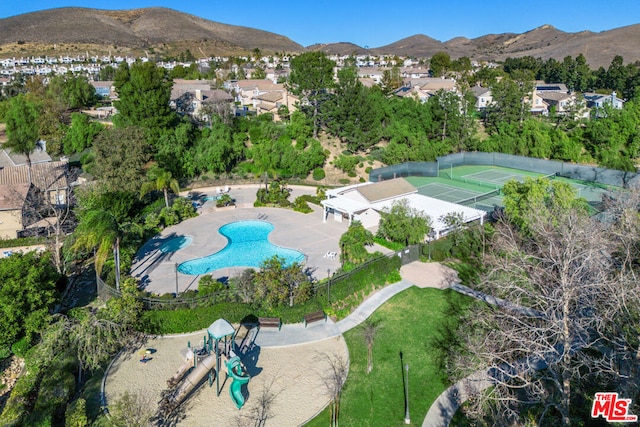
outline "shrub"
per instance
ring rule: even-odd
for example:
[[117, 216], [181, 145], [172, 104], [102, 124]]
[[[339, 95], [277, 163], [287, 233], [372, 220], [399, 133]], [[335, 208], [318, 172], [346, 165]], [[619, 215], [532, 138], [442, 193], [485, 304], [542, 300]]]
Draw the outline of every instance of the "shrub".
[[226, 290], [226, 286], [222, 283], [216, 280], [210, 275], [205, 275], [199, 280], [198, 289], [198, 293], [201, 295], [206, 295], [220, 292]]
[[20, 358], [24, 358], [28, 351], [32, 346], [31, 340], [27, 337], [23, 337], [18, 341], [14, 343], [11, 347], [11, 352]]
[[180, 221], [183, 221], [190, 218], [198, 216], [197, 215], [196, 209], [195, 209], [191, 200], [186, 198], [180, 198], [176, 199], [172, 206], [172, 210], [178, 217]]
[[313, 170], [313, 179], [317, 181], [319, 181], [325, 178], [325, 173], [324, 169], [320, 168], [317, 168]]
[[168, 227], [179, 223], [179, 217], [177, 213], [173, 210], [171, 208], [167, 208], [165, 207], [160, 211], [160, 215], [161, 220], [165, 227]]
[[299, 196], [294, 200], [293, 207], [294, 211], [300, 212], [303, 213], [309, 213], [313, 211], [309, 206], [307, 203], [306, 198], [303, 196]]

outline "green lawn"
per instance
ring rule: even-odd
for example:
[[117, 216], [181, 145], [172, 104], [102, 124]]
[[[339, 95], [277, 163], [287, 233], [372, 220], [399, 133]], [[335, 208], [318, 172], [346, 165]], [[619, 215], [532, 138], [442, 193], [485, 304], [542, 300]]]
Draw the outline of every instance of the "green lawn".
[[[442, 358], [440, 349], [446, 335], [445, 331], [454, 327], [458, 317], [455, 311], [470, 304], [471, 299], [449, 290], [423, 289], [412, 287], [391, 299], [372, 315], [371, 320], [379, 322], [380, 328], [373, 345], [374, 365], [371, 374], [366, 374], [367, 350], [359, 327], [345, 334], [350, 356], [350, 370], [343, 392], [340, 421], [340, 426], [404, 426], [404, 400], [401, 364], [399, 354], [402, 350], [405, 364], [409, 364], [409, 403], [412, 425], [421, 425], [428, 409], [437, 396], [450, 385], [441, 367]], [[329, 414], [326, 410], [306, 425], [313, 427], [328, 425]]]

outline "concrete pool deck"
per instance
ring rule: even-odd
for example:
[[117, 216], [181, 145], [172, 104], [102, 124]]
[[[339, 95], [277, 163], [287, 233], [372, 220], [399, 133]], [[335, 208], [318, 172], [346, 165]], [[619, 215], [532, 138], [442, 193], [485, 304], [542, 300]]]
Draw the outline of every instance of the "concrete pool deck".
[[[305, 215], [288, 209], [274, 208], [252, 208], [258, 185], [231, 188], [230, 195], [235, 198], [238, 207], [216, 211], [214, 202], [206, 202], [200, 210], [200, 215], [165, 230], [146, 243], [138, 252], [132, 266], [131, 275], [139, 279], [144, 289], [156, 294], [172, 293], [176, 291], [176, 265], [186, 261], [210, 255], [224, 248], [228, 240], [217, 231], [220, 227], [231, 222], [246, 220], [264, 220], [274, 225], [274, 229], [268, 236], [270, 242], [279, 246], [297, 250], [306, 255], [305, 266], [309, 269], [313, 277], [319, 280], [327, 277], [327, 272], [332, 275], [340, 266], [339, 256], [332, 258], [324, 257], [329, 252], [339, 253], [339, 237], [348, 229], [348, 222], [336, 222], [332, 217], [325, 222], [322, 221], [322, 208], [313, 205], [314, 212]], [[167, 240], [181, 236], [191, 236], [193, 240], [190, 245], [175, 252], [163, 252], [158, 249]], [[197, 290], [199, 276], [177, 273], [177, 291]], [[217, 270], [211, 273], [216, 278], [234, 276], [246, 268], [234, 267]], [[295, 187], [290, 200], [301, 194], [315, 194], [315, 188]], [[198, 189], [201, 194], [215, 194], [215, 189]], [[389, 250], [376, 245], [371, 249], [385, 252]]]

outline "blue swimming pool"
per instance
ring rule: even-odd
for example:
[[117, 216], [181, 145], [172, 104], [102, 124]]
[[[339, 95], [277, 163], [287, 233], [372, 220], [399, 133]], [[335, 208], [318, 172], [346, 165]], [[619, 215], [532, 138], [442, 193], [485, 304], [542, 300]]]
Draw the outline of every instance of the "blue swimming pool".
[[164, 253], [175, 252], [188, 246], [192, 243], [192, 236], [179, 236], [177, 237], [173, 237], [161, 244], [159, 250]]
[[215, 270], [230, 267], [248, 267], [259, 268], [263, 261], [277, 255], [285, 260], [285, 265], [290, 265], [294, 263], [303, 261], [305, 257], [301, 252], [291, 249], [280, 247], [269, 242], [268, 235], [274, 228], [273, 224], [262, 221], [238, 221], [221, 226], [218, 231], [227, 238], [228, 242], [225, 248], [220, 251], [206, 257], [191, 260], [181, 263], [178, 267], [178, 271], [184, 274], [195, 275], [205, 274]]

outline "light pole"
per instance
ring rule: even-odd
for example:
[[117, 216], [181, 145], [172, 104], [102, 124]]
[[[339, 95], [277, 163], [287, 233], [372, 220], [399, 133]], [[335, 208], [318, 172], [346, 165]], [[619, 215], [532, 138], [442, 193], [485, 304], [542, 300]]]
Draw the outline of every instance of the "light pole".
[[327, 282], [327, 295], [329, 305], [330, 303], [330, 270], [328, 267], [327, 272], [327, 277], [328, 275]]
[[178, 290], [178, 263], [175, 263], [175, 278], [176, 294], [176, 298], [178, 298], [179, 291]]
[[409, 409], [409, 386], [408, 382], [409, 378], [409, 365], [405, 364], [406, 377], [405, 388], [406, 388], [405, 393], [406, 398], [405, 405], [405, 416], [404, 423], [408, 425], [409, 424], [411, 424]]

